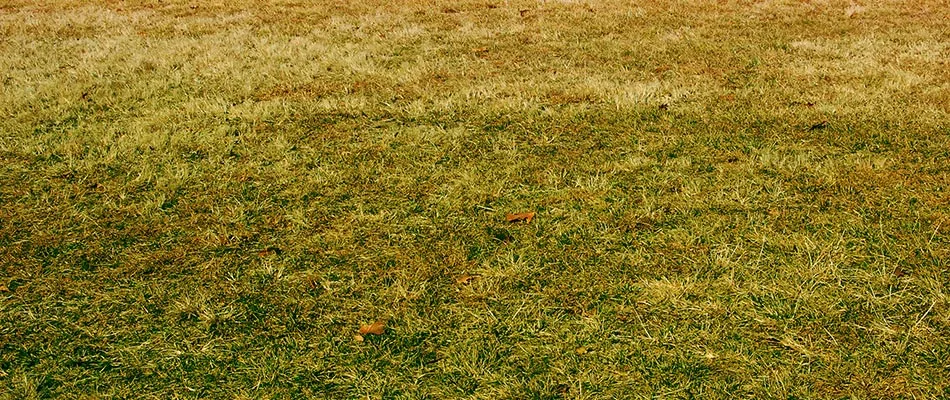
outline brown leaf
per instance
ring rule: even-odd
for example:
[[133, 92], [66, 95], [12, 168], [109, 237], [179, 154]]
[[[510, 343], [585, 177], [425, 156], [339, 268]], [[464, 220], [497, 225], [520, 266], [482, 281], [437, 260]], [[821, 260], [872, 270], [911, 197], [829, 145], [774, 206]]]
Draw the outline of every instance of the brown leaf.
[[4, 284], [0, 284], [0, 292], [9, 292], [9, 290], [8, 286]]
[[506, 215], [506, 221], [510, 223], [523, 222], [530, 223], [535, 216], [535, 212], [523, 212], [525, 213], [509, 214]]
[[385, 321], [379, 320], [369, 325], [362, 325], [359, 330], [359, 335], [382, 335], [385, 331]]
[[362, 342], [364, 341], [364, 337], [361, 335], [354, 335], [354, 341], [358, 342]]
[[279, 255], [283, 252], [280, 248], [271, 246], [261, 250], [258, 252], [258, 256], [261, 257], [265, 257], [273, 255]]
[[461, 276], [456, 279], [456, 283], [462, 285], [467, 284], [476, 279], [480, 276], [476, 275], [471, 275], [467, 274]]

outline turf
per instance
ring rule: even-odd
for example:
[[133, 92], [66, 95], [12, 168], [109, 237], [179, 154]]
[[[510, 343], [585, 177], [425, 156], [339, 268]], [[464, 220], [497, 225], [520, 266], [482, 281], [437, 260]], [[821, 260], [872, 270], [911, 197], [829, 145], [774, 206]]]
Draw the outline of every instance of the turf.
[[[555, 0], [181, 1], [0, 0], [0, 398], [937, 398], [950, 396], [950, 26], [947, 1], [684, 1]], [[508, 223], [506, 213], [536, 212], [531, 222]], [[383, 335], [358, 334], [361, 325], [384, 322]]]

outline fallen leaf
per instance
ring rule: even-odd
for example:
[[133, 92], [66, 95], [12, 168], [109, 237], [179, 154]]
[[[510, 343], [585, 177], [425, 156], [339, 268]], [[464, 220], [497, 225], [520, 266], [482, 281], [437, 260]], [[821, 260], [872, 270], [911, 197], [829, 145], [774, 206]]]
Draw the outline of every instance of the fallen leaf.
[[830, 123], [826, 120], [815, 124], [810, 127], [809, 131], [812, 131], [824, 129], [830, 126]]
[[488, 48], [486, 47], [479, 47], [472, 49], [473, 54], [474, 53], [484, 53], [488, 51]]
[[369, 325], [364, 325], [360, 327], [359, 332], [360, 335], [382, 335], [385, 331], [385, 321], [379, 320]]
[[364, 341], [364, 337], [361, 335], [354, 335], [354, 341], [358, 342], [362, 342]]
[[280, 255], [283, 251], [279, 248], [271, 246], [261, 250], [258, 252], [258, 256], [263, 257], [269, 256], [272, 255]]
[[456, 283], [462, 285], [467, 284], [472, 281], [478, 278], [478, 275], [471, 275], [467, 274], [461, 276], [456, 279]]
[[535, 212], [525, 212], [523, 213], [511, 214], [507, 214], [506, 217], [507, 222], [514, 223], [523, 221], [527, 223], [531, 222], [535, 215]]
[[0, 285], [0, 292], [9, 292], [9, 289], [7, 285], [1, 284]]
[[519, 9], [519, 14], [521, 17], [525, 17], [526, 14], [530, 11], [532, 10], [528, 9]]
[[584, 355], [588, 353], [589, 351], [590, 350], [586, 347], [583, 347], [583, 346], [576, 349], [575, 348], [575, 353], [578, 355]]

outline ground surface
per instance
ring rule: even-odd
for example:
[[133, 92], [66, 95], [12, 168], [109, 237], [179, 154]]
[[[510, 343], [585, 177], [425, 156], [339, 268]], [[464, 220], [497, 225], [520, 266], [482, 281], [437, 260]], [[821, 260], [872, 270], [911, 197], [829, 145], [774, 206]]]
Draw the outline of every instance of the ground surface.
[[[637, 397], [874, 398], [950, 396], [950, 5], [945, 1], [552, 1], [56, 1], [0, 1], [0, 398], [242, 398], [351, 397], [594, 398]], [[384, 320], [385, 334], [357, 336], [359, 327]], [[505, 213], [536, 211], [530, 223], [507, 223]]]

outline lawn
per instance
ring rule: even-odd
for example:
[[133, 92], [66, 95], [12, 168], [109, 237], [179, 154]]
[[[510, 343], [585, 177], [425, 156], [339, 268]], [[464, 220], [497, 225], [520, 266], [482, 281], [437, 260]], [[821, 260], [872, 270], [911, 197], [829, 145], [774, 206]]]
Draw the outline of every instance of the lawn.
[[[948, 398], [950, 394], [950, 6], [946, 0], [761, 0], [543, 0], [126, 0], [0, 0], [0, 398], [273, 398]], [[535, 212], [529, 221], [508, 222], [507, 214]]]

